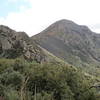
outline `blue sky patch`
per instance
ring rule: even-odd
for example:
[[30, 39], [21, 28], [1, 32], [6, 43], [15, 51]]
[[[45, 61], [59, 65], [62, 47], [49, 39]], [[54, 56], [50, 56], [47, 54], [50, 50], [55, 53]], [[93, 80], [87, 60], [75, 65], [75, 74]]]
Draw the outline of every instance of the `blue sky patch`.
[[20, 7], [23, 6], [26, 8], [30, 8], [31, 6], [29, 2], [24, 0], [18, 0], [14, 1], [6, 0], [1, 0], [0, 3], [0, 17], [5, 17], [11, 12], [19, 12], [20, 11]]

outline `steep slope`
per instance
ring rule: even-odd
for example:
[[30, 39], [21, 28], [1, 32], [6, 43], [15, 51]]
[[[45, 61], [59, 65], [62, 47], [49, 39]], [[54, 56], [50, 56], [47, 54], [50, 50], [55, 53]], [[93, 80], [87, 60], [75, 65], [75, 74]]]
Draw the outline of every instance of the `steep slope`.
[[[88, 71], [90, 71], [91, 73], [94, 69], [93, 65], [94, 66], [96, 67], [95, 70], [99, 70], [100, 68], [99, 63], [100, 65], [100, 35], [93, 32], [87, 27], [86, 26], [78, 25], [75, 23], [71, 21], [67, 20], [60, 20], [53, 24], [45, 30], [38, 34], [32, 37], [31, 39], [41, 46], [56, 56], [73, 65], [76, 66], [84, 67], [84, 70], [86, 66], [86, 71], [88, 66], [91, 69]], [[95, 72], [95, 71], [93, 72], [94, 74]]]
[[33, 43], [25, 32], [17, 32], [13, 30], [6, 26], [1, 25], [0, 28], [0, 58], [12, 58], [23, 57], [28, 60], [37, 60], [35, 61], [40, 62], [45, 61], [45, 57], [46, 57], [44, 53], [37, 45]]

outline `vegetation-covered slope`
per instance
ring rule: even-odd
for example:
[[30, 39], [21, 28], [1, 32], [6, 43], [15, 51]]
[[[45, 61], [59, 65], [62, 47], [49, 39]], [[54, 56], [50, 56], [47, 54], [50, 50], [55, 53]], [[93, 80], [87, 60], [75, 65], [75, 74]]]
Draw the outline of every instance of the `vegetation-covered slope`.
[[95, 90], [95, 88], [91, 88], [92, 84], [93, 86], [91, 78], [85, 77], [83, 73], [75, 68], [71, 66], [63, 64], [59, 64], [49, 63], [40, 64], [35, 62], [30, 62], [30, 63], [24, 60], [20, 59], [14, 59], [16, 60], [9, 59], [0, 59], [0, 98], [2, 98], [2, 100], [99, 100]]

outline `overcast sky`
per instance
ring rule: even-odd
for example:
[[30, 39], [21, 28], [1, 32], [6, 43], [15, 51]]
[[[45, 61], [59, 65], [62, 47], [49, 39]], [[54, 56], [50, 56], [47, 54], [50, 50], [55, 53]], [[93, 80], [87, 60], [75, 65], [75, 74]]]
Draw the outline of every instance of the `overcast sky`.
[[6, 25], [10, 27], [11, 28], [15, 29], [17, 31], [24, 31], [31, 36], [40, 32], [50, 25], [51, 24], [58, 20], [65, 19], [71, 20], [77, 23], [78, 24], [82, 25], [86, 25], [94, 31], [100, 33], [100, 11], [99, 13], [100, 7], [100, 0], [0, 0], [0, 24]]

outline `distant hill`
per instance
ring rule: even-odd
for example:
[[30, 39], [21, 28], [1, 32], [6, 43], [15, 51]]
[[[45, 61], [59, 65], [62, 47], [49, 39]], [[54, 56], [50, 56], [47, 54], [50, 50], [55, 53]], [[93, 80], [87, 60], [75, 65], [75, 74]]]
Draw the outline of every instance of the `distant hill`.
[[[54, 23], [46, 29], [40, 33], [30, 38], [34, 41], [39, 45], [44, 48], [48, 51], [52, 53], [52, 54], [65, 61], [75, 66], [84, 67], [84, 68], [86, 71], [88, 67], [90, 72], [90, 73], [94, 73], [98, 70], [100, 70], [100, 65], [99, 67], [100, 61], [100, 35], [95, 33], [90, 30], [87, 26], [79, 25], [71, 21], [67, 20], [63, 19], [65, 20], [61, 20]], [[100, 72], [98, 72], [99, 73], [100, 75]]]

